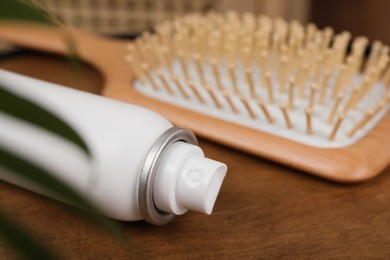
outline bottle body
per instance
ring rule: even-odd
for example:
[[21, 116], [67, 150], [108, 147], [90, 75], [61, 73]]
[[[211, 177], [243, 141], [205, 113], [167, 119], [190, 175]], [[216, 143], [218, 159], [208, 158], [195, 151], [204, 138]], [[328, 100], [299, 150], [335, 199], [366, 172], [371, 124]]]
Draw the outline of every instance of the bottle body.
[[[0, 70], [0, 86], [37, 104], [47, 109], [57, 115], [74, 128], [86, 143], [92, 153], [90, 158], [75, 147], [64, 140], [35, 126], [22, 121], [0, 112], [0, 144], [27, 159], [36, 163], [54, 173], [59, 179], [64, 181], [80, 192], [97, 205], [104, 214], [112, 218], [120, 220], [139, 220], [144, 218], [141, 213], [138, 197], [140, 182], [140, 175], [145, 163], [145, 159], [154, 143], [159, 139], [162, 134], [172, 127], [171, 123], [159, 115], [149, 110], [109, 99], [22, 76]], [[34, 188], [4, 172], [0, 170], [0, 178], [20, 186], [43, 193], [38, 189]]]

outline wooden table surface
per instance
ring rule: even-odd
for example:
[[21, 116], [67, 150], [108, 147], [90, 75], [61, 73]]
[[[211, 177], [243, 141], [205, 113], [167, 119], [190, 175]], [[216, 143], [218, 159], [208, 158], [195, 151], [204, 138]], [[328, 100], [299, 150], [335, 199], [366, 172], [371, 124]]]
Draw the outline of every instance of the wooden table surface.
[[[67, 259], [120, 259], [135, 258], [200, 259], [204, 258], [285, 259], [336, 258], [340, 259], [353, 258], [390, 258], [390, 167], [378, 177], [366, 183], [355, 185], [344, 185], [328, 182], [241, 152], [201, 139], [200, 144], [208, 157], [224, 162], [228, 165], [229, 170], [212, 215], [208, 216], [195, 213], [188, 213], [177, 218], [167, 225], [158, 227], [142, 222], [117, 222], [138, 250], [130, 252], [123, 248], [117, 241], [76, 214], [69, 207], [55, 201], [0, 181], [0, 207], [4, 208], [27, 228], [43, 239], [45, 244], [58, 252]], [[97, 93], [103, 80], [92, 68], [85, 66], [81, 71], [82, 78], [77, 78], [70, 72], [66, 62], [60, 58], [30, 53], [0, 60], [0, 67], [9, 70]], [[0, 242], [0, 259], [12, 258], [12, 254], [5, 244]]]

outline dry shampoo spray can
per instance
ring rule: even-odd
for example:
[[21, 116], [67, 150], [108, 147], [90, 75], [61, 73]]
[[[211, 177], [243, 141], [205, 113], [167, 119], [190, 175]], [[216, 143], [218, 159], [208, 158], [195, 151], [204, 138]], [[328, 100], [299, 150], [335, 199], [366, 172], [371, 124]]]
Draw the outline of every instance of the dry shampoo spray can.
[[[10, 92], [30, 100], [60, 117], [77, 131], [86, 143], [92, 154], [90, 158], [76, 146], [53, 134], [29, 123], [15, 118], [0, 111], [0, 146], [43, 167], [83, 194], [99, 208], [103, 214], [115, 219], [127, 221], [145, 220], [153, 224], [162, 225], [172, 220], [174, 216], [183, 214], [189, 210], [207, 214], [211, 214], [214, 204], [227, 170], [226, 165], [204, 157], [202, 150], [198, 147], [196, 139], [191, 131], [176, 127], [159, 115], [147, 109], [42, 81], [0, 70], [0, 86]], [[44, 192], [16, 178], [4, 169], [0, 169], [0, 179], [44, 194]]]

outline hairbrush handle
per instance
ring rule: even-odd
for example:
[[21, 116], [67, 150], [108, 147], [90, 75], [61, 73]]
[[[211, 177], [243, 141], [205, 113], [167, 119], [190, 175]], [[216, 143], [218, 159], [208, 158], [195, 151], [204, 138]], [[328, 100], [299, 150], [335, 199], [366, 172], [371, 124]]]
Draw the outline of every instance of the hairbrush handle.
[[66, 54], [68, 50], [66, 45], [64, 39], [65, 34], [59, 33], [58, 27], [45, 26], [36, 24], [17, 22], [2, 21], [0, 24], [0, 39], [1, 39], [18, 46], [37, 50], [46, 52], [50, 52], [60, 54]]
[[104, 92], [108, 85], [120, 82], [131, 82], [133, 75], [130, 70], [124, 59], [127, 51], [125, 46], [130, 43], [127, 41], [115, 40], [102, 37], [84, 32], [71, 27], [62, 27], [48, 26], [39, 24], [3, 21], [0, 24], [0, 39], [4, 40], [14, 45], [39, 51], [64, 55], [68, 55], [72, 49], [70, 44], [74, 44], [77, 54], [80, 59], [96, 68], [103, 76], [105, 80], [103, 91]]

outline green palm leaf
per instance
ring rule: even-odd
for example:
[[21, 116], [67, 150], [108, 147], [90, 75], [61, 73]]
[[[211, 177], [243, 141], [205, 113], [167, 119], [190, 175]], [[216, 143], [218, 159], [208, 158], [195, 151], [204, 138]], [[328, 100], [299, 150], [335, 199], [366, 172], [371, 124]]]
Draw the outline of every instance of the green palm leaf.
[[[19, 178], [22, 178], [50, 193], [84, 210], [79, 212], [121, 240], [128, 249], [134, 250], [120, 231], [118, 226], [112, 221], [101, 215], [95, 207], [81, 195], [70, 187], [57, 179], [51, 173], [30, 161], [15, 154], [7, 150], [0, 146], [0, 165]], [[44, 108], [26, 99], [7, 91], [0, 86], [0, 111], [9, 115], [25, 121], [36, 126], [41, 127], [43, 131], [48, 131], [76, 145], [90, 157], [93, 157], [87, 145], [79, 134], [67, 123], [56, 115]], [[25, 259], [53, 259], [53, 255], [30, 235], [8, 218], [0, 213], [0, 236], [21, 254]], [[61, 25], [60, 21], [41, 5], [35, 5], [33, 0], [0, 0], [0, 19], [19, 20], [49, 24], [54, 25]], [[77, 52], [77, 47], [71, 37], [65, 33], [64, 36], [64, 42], [68, 46], [69, 54], [70, 66], [76, 73], [79, 63]]]
[[45, 259], [47, 260], [56, 259], [53, 253], [50, 252], [47, 248], [43, 248], [41, 244], [37, 243], [35, 238], [34, 238], [29, 235], [11, 220], [2, 214], [0, 214], [0, 236], [3, 237], [6, 242], [11, 246], [18, 251], [21, 256], [25, 259]]
[[38, 8], [34, 8], [34, 5], [32, 5], [31, 1], [25, 0], [26, 1], [12, 0], [0, 0], [0, 19], [15, 20], [30, 21], [42, 23], [47, 24], [53, 24], [52, 19], [46, 15], [44, 11]]
[[[7, 150], [0, 145], [0, 165], [4, 168], [9, 170], [14, 176], [28, 181], [35, 186], [39, 187], [46, 192], [79, 208], [83, 209], [80, 213], [122, 241], [126, 247], [129, 245], [116, 224], [112, 221], [100, 214], [94, 205], [93, 205], [81, 195], [66, 184], [55, 178], [53, 174], [30, 161], [14, 153]], [[0, 111], [22, 120], [26, 121], [45, 130], [55, 134], [76, 145], [90, 156], [92, 156], [87, 145], [72, 127], [53, 113], [26, 99], [18, 96], [8, 91], [0, 86]], [[27, 241], [29, 235], [23, 233], [20, 228], [17, 233], [13, 233], [15, 226], [10, 225], [7, 229], [0, 228], [0, 233], [3, 237], [23, 254], [29, 254], [30, 247], [26, 247], [23, 241]], [[8, 225], [9, 221], [0, 218], [0, 225]], [[18, 242], [17, 238], [20, 234], [22, 241]], [[41, 249], [38, 253], [45, 250]], [[39, 245], [35, 244], [32, 247]]]
[[26, 99], [16, 95], [8, 91], [0, 86], [0, 111], [5, 113], [16, 118], [23, 120], [40, 127], [57, 135], [69, 141], [76, 145], [84, 151], [87, 155], [91, 155], [88, 147], [86, 144], [76, 131], [60, 118], [55, 115], [51, 112]]
[[0, 146], [0, 165], [5, 168], [11, 171], [13, 175], [29, 181], [30, 183], [42, 188], [45, 191], [71, 204], [84, 210], [82, 213], [108, 231], [118, 236], [121, 234], [117, 226], [110, 220], [100, 214], [96, 208], [81, 195], [70, 187], [53, 176], [44, 169], [25, 159], [7, 150]]

